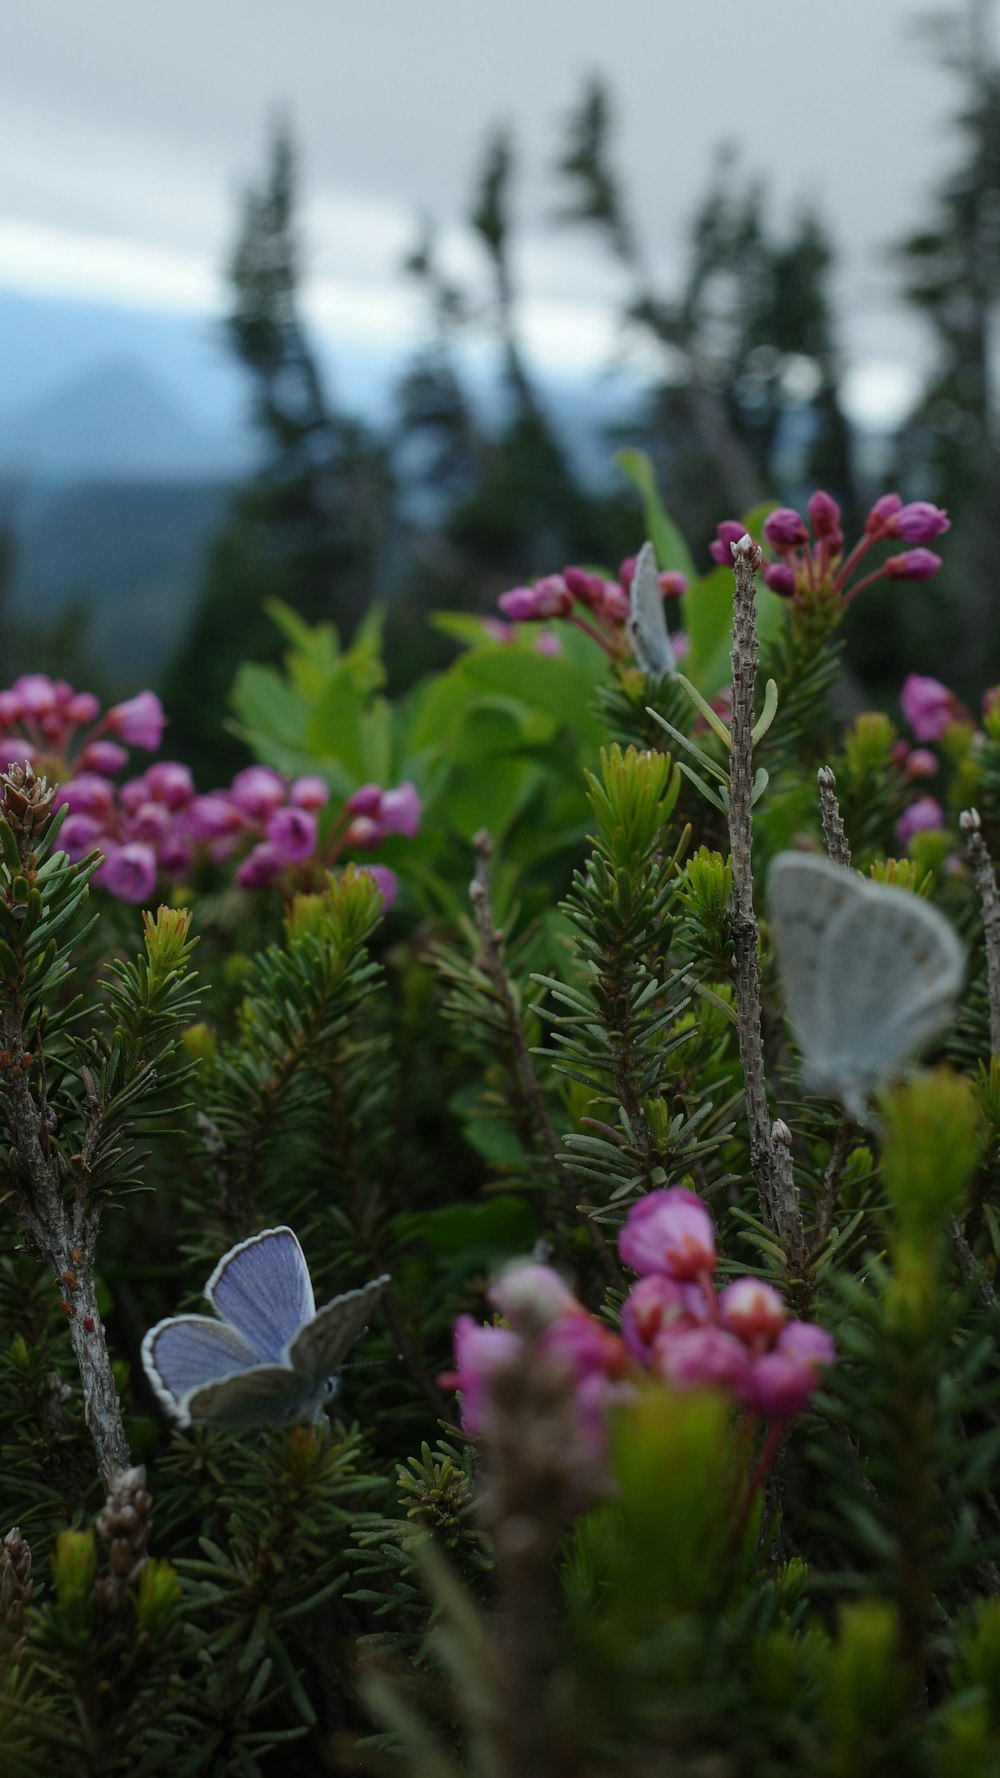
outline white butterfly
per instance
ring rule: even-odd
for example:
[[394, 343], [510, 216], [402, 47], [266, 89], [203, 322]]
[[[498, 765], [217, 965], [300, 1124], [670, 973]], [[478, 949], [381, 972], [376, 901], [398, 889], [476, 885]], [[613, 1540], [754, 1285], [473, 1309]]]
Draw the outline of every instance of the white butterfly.
[[146, 1334], [141, 1348], [145, 1371], [161, 1403], [183, 1427], [195, 1422], [244, 1427], [314, 1421], [335, 1391], [342, 1359], [363, 1331], [371, 1311], [389, 1282], [387, 1274], [339, 1296], [317, 1311], [309, 1272], [299, 1241], [290, 1227], [271, 1228], [236, 1245], [217, 1263], [204, 1292], [220, 1319], [195, 1314], [164, 1318]]
[[652, 544], [646, 541], [639, 552], [630, 591], [631, 610], [627, 626], [637, 662], [649, 679], [659, 682], [663, 677], [677, 675], [677, 664], [668, 632], [655, 555]]
[[870, 881], [820, 856], [788, 851], [775, 858], [767, 878], [771, 925], [788, 1015], [804, 1057], [803, 1079], [808, 1089], [838, 1097], [854, 1118], [864, 1117], [866, 1096], [901, 1073], [905, 1062], [947, 1024], [963, 982], [964, 954], [956, 932], [940, 912], [912, 892]]

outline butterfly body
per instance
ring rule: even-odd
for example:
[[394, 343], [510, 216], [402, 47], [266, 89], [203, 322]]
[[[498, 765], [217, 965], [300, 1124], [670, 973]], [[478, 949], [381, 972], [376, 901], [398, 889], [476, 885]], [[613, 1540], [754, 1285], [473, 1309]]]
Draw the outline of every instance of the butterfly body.
[[220, 1318], [195, 1314], [167, 1318], [149, 1330], [142, 1344], [143, 1365], [159, 1399], [179, 1424], [206, 1423], [234, 1427], [314, 1421], [336, 1387], [339, 1368], [389, 1281], [386, 1275], [336, 1297], [317, 1311], [308, 1269], [297, 1238], [289, 1227], [264, 1230], [230, 1250], [215, 1269], [204, 1292]]
[[871, 882], [815, 854], [787, 852], [774, 859], [768, 881], [771, 926], [789, 1019], [803, 1053], [803, 1082], [812, 1090], [839, 1098], [854, 1118], [863, 1117], [867, 1097], [901, 1072], [907, 1061], [947, 1024], [964, 977], [964, 953], [953, 928], [937, 910], [909, 891]]
[[639, 552], [630, 591], [630, 614], [627, 627], [637, 662], [649, 679], [658, 682], [666, 676], [676, 676], [677, 664], [667, 627], [661, 588], [652, 544], [646, 541]]

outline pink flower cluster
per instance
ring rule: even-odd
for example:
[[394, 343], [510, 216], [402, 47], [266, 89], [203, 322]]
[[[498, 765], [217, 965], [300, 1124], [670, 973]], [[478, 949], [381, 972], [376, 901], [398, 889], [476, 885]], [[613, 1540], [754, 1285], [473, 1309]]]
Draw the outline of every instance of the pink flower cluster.
[[[532, 621], [567, 620], [589, 635], [611, 659], [619, 659], [631, 649], [626, 627], [630, 611], [630, 598], [637, 557], [625, 558], [619, 567], [617, 580], [608, 579], [577, 566], [567, 566], [561, 574], [547, 575], [530, 585], [518, 586], [501, 595], [497, 603], [505, 616], [514, 623]], [[661, 593], [666, 600], [679, 600], [686, 589], [686, 580], [682, 574], [670, 570], [659, 575]], [[683, 653], [686, 637], [674, 636], [672, 641], [677, 657]]]
[[787, 1420], [808, 1406], [822, 1368], [832, 1363], [835, 1355], [832, 1337], [817, 1325], [789, 1319], [783, 1300], [770, 1285], [751, 1277], [738, 1278], [717, 1294], [713, 1282], [717, 1259], [713, 1223], [701, 1199], [681, 1186], [651, 1193], [633, 1207], [618, 1242], [621, 1259], [640, 1275], [622, 1309], [622, 1335], [633, 1356], [676, 1389], [718, 1386], [751, 1412], [770, 1419]]
[[[782, 507], [770, 513], [763, 525], [763, 540], [777, 559], [764, 565], [761, 576], [773, 591], [801, 605], [820, 589], [831, 587], [844, 607], [877, 579], [925, 581], [937, 573], [942, 559], [924, 546], [951, 528], [946, 511], [922, 501], [904, 504], [897, 493], [883, 494], [870, 509], [862, 536], [845, 557], [840, 506], [828, 493], [818, 489], [807, 502], [808, 523], [796, 509]], [[746, 530], [738, 520], [722, 521], [709, 551], [714, 561], [731, 568], [732, 546]], [[886, 557], [878, 568], [859, 579], [852, 580], [863, 558], [877, 544], [895, 540], [919, 546]]]
[[456, 1368], [440, 1381], [460, 1391], [463, 1428], [474, 1437], [489, 1431], [496, 1378], [533, 1342], [533, 1353], [563, 1368], [575, 1391], [579, 1449], [599, 1464], [605, 1452], [607, 1408], [633, 1394], [642, 1371], [660, 1378], [676, 1390], [719, 1388], [747, 1413], [782, 1423], [805, 1410], [823, 1369], [835, 1360], [832, 1336], [816, 1325], [789, 1318], [783, 1300], [771, 1286], [750, 1276], [737, 1279], [717, 1294], [713, 1281], [717, 1258], [712, 1220], [700, 1199], [682, 1186], [650, 1193], [632, 1208], [618, 1241], [622, 1261], [640, 1276], [623, 1305], [620, 1337], [587, 1312], [551, 1267], [522, 1262], [500, 1277], [487, 1294], [508, 1325], [482, 1326], [465, 1314], [454, 1327]]
[[91, 692], [78, 692], [65, 681], [55, 681], [43, 674], [24, 674], [9, 689], [0, 691], [0, 768], [26, 761], [51, 780], [64, 776], [67, 768], [113, 774], [128, 763], [128, 747], [155, 753], [161, 742], [166, 719], [159, 698], [148, 690], [109, 709], [102, 717], [99, 699]]
[[[129, 747], [154, 752], [160, 745], [166, 721], [160, 700], [148, 689], [102, 714], [98, 698], [40, 674], [29, 674], [0, 694], [0, 767], [25, 760], [59, 786], [56, 806], [68, 808], [60, 833], [60, 846], [75, 863], [95, 852], [104, 854], [93, 879], [116, 898], [137, 904], [152, 901], [159, 881], [186, 882], [198, 861], [235, 862], [235, 882], [245, 888], [268, 887], [292, 877], [295, 889], [320, 881], [346, 848], [370, 850], [391, 834], [414, 836], [420, 827], [421, 801], [414, 786], [407, 782], [391, 790], [365, 784], [348, 799], [337, 819], [320, 829], [319, 814], [329, 799], [328, 786], [318, 775], [289, 780], [267, 766], [253, 765], [237, 773], [229, 787], [198, 795], [189, 769], [179, 761], [158, 760], [136, 777], [114, 782], [130, 761]], [[384, 865], [366, 864], [389, 906], [396, 895], [396, 875]]]
[[[94, 878], [118, 898], [138, 903], [151, 899], [159, 875], [186, 882], [197, 859], [207, 857], [218, 865], [235, 859], [234, 882], [246, 889], [270, 888], [293, 873], [295, 887], [306, 886], [334, 864], [346, 847], [370, 849], [391, 833], [416, 834], [422, 805], [412, 783], [387, 791], [367, 784], [347, 801], [339, 819], [321, 836], [319, 813], [329, 799], [328, 785], [318, 776], [303, 776], [289, 783], [281, 774], [264, 765], [252, 765], [237, 773], [229, 787], [197, 795], [188, 769], [178, 762], [166, 761], [153, 764], [143, 775], [116, 786], [94, 773], [83, 773], [61, 786], [58, 800], [71, 808], [61, 833], [62, 846], [75, 861], [98, 849], [105, 854]], [[366, 865], [390, 906], [396, 892], [396, 875], [383, 865]]]
[[[975, 729], [975, 719], [950, 689], [933, 677], [911, 674], [904, 681], [900, 694], [900, 706], [917, 742], [940, 741], [953, 723], [965, 723]], [[942, 830], [947, 823], [944, 808], [935, 797], [924, 793], [906, 808], [896, 827], [896, 837], [901, 847], [906, 848], [917, 832]], [[911, 749], [906, 741], [899, 741], [893, 755], [909, 783], [922, 783], [937, 775], [940, 765], [937, 757], [926, 745]]]

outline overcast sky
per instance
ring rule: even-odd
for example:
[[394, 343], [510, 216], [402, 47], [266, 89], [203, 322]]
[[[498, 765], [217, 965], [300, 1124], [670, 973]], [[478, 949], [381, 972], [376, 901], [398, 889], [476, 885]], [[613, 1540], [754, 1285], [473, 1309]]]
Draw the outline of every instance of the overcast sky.
[[845, 353], [862, 393], [906, 381], [920, 361], [922, 334], [894, 305], [886, 249], [922, 221], [929, 189], [951, 154], [956, 87], [916, 39], [911, 0], [447, 0], [172, 0], [6, 0], [0, 31], [0, 288], [207, 314], [220, 303], [219, 269], [232, 238], [236, 195], [261, 168], [268, 117], [284, 105], [300, 143], [312, 314], [338, 342], [383, 343], [406, 339], [418, 322], [396, 270], [422, 210], [446, 225], [455, 262], [476, 263], [459, 225], [488, 126], [508, 121], [522, 149], [520, 265], [528, 334], [538, 354], [569, 369], [597, 362], [609, 343], [608, 316], [617, 284], [592, 240], [550, 226], [560, 122], [593, 72], [607, 81], [619, 108], [618, 159], [649, 255], [669, 287], [682, 253], [683, 228], [704, 188], [714, 146], [728, 137], [740, 145], [745, 167], [766, 176], [779, 220], [804, 202], [820, 208], [841, 255], [840, 289], [847, 306]]

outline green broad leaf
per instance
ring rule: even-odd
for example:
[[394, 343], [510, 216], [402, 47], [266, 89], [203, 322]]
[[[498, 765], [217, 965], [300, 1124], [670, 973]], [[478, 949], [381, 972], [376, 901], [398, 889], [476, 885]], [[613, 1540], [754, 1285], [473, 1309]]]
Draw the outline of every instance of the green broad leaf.
[[[684, 628], [690, 639], [690, 649], [684, 660], [685, 673], [707, 699], [715, 695], [731, 681], [733, 578], [730, 569], [720, 566], [706, 576], [689, 584], [681, 601]], [[787, 619], [785, 602], [760, 583], [755, 597], [760, 641], [769, 640], [779, 633]]]
[[431, 613], [428, 620], [430, 627], [445, 635], [470, 646], [507, 646], [496, 641], [486, 630], [481, 616], [465, 612], [442, 610]]
[[289, 684], [284, 675], [273, 667], [245, 662], [238, 670], [230, 701], [241, 732], [260, 736], [288, 746], [304, 747], [309, 714], [308, 701]]
[[627, 449], [616, 453], [616, 464], [638, 490], [643, 500], [645, 530], [654, 547], [660, 571], [680, 571], [690, 580], [695, 574], [694, 562], [682, 534], [661, 503], [652, 464], [646, 453], [636, 449]]
[[451, 779], [447, 796], [441, 810], [449, 826], [468, 842], [483, 827], [487, 827], [497, 845], [545, 780], [544, 770], [528, 761], [509, 758], [504, 760], [502, 771], [484, 769], [480, 766], [458, 769]]
[[[537, 1225], [533, 1211], [526, 1201], [511, 1194], [501, 1194], [479, 1204], [459, 1204], [396, 1219], [396, 1229], [403, 1240], [445, 1255], [462, 1257], [470, 1271], [489, 1260], [529, 1251], [537, 1233]], [[462, 1110], [461, 1105], [453, 1102], [453, 1109]]]

